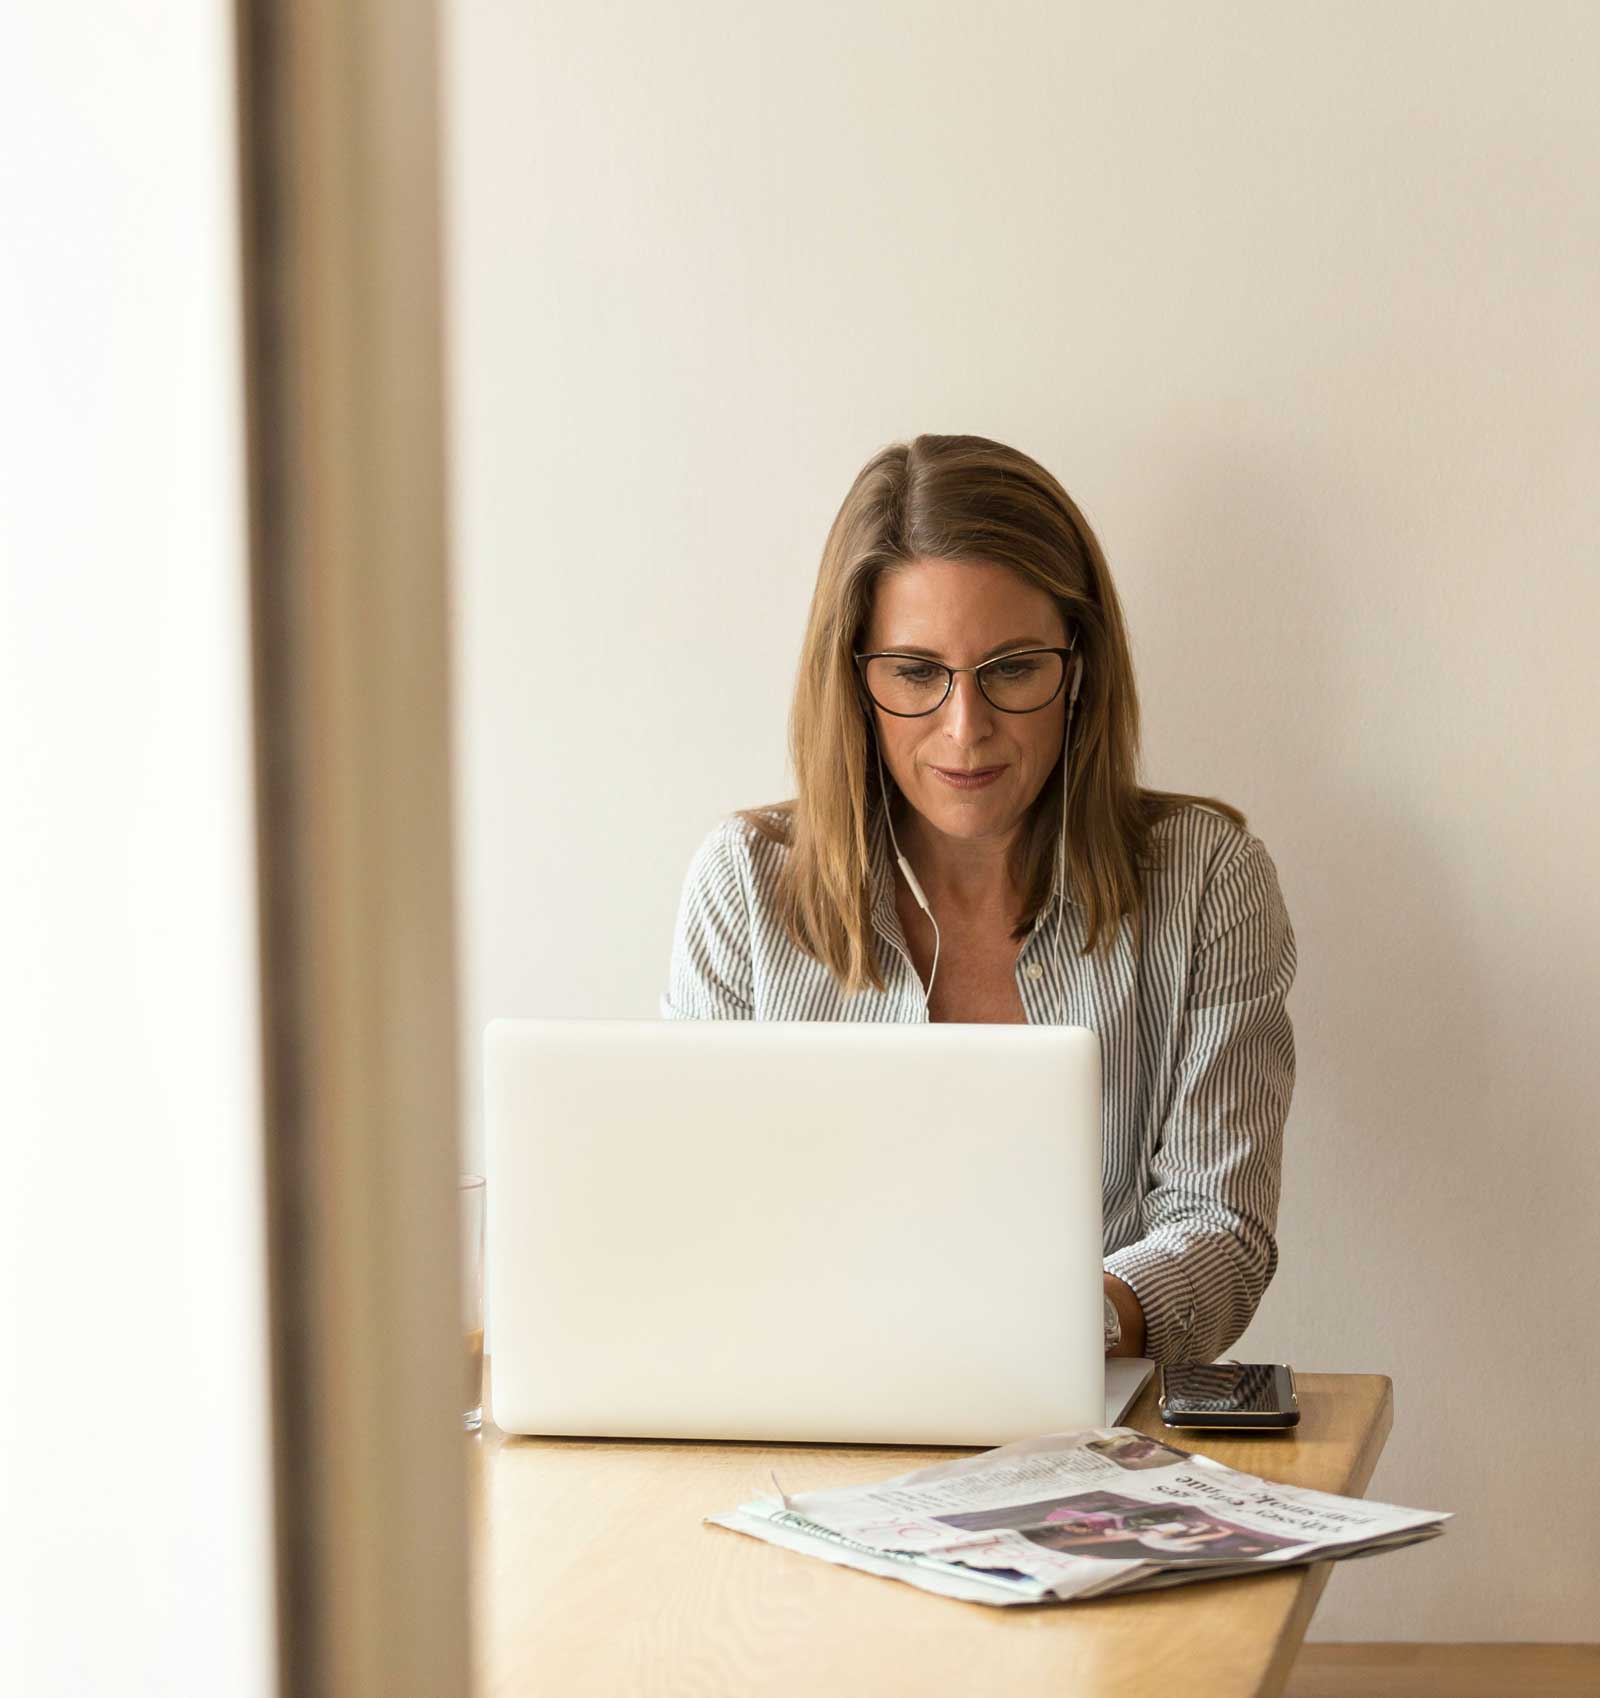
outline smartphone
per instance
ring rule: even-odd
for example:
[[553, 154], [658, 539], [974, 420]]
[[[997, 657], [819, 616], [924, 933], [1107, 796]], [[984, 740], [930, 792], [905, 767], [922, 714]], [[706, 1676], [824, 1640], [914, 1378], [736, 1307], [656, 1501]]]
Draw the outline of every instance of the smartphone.
[[1285, 1364], [1193, 1363], [1161, 1365], [1158, 1369], [1158, 1400], [1161, 1419], [1168, 1426], [1245, 1429], [1279, 1429], [1297, 1426], [1300, 1415], [1293, 1369]]

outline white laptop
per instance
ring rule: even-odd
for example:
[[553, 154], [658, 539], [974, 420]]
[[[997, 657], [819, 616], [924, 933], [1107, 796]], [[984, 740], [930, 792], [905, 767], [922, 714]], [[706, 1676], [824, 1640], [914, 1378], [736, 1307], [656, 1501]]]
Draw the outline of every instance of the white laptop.
[[991, 1446], [1042, 1433], [1119, 1424], [1152, 1370], [1149, 1361], [1104, 1358], [1102, 1337], [1101, 1060], [1098, 1036], [1083, 1028], [1012, 1025], [568, 1020], [493, 1020], [485, 1032], [488, 1317], [493, 1421], [506, 1432], [554, 1435]]

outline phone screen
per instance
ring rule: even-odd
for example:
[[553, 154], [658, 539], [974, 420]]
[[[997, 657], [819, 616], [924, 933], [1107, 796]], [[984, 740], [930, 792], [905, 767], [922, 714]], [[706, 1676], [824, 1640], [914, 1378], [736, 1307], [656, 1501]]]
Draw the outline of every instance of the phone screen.
[[1176, 1411], [1196, 1413], [1268, 1412], [1289, 1407], [1290, 1396], [1287, 1372], [1277, 1364], [1225, 1365], [1195, 1363], [1167, 1367], [1164, 1377], [1167, 1407]]

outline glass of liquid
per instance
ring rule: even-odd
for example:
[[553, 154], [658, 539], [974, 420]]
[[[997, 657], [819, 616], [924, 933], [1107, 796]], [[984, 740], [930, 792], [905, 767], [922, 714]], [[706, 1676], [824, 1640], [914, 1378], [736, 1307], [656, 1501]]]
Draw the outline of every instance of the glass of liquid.
[[459, 1185], [462, 1268], [464, 1385], [463, 1422], [465, 1430], [478, 1431], [483, 1417], [483, 1347], [484, 1335], [483, 1280], [485, 1213], [485, 1179], [479, 1175], [461, 1175]]

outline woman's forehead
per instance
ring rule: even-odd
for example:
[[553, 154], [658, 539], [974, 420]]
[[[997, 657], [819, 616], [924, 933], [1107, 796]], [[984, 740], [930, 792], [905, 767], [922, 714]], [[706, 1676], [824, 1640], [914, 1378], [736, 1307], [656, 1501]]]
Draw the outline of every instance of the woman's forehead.
[[868, 623], [877, 640], [937, 650], [957, 644], [997, 651], [1024, 641], [1053, 646], [1065, 641], [1065, 627], [1058, 603], [1050, 593], [1009, 567], [988, 563], [926, 560], [904, 564], [881, 575], [875, 587]]

